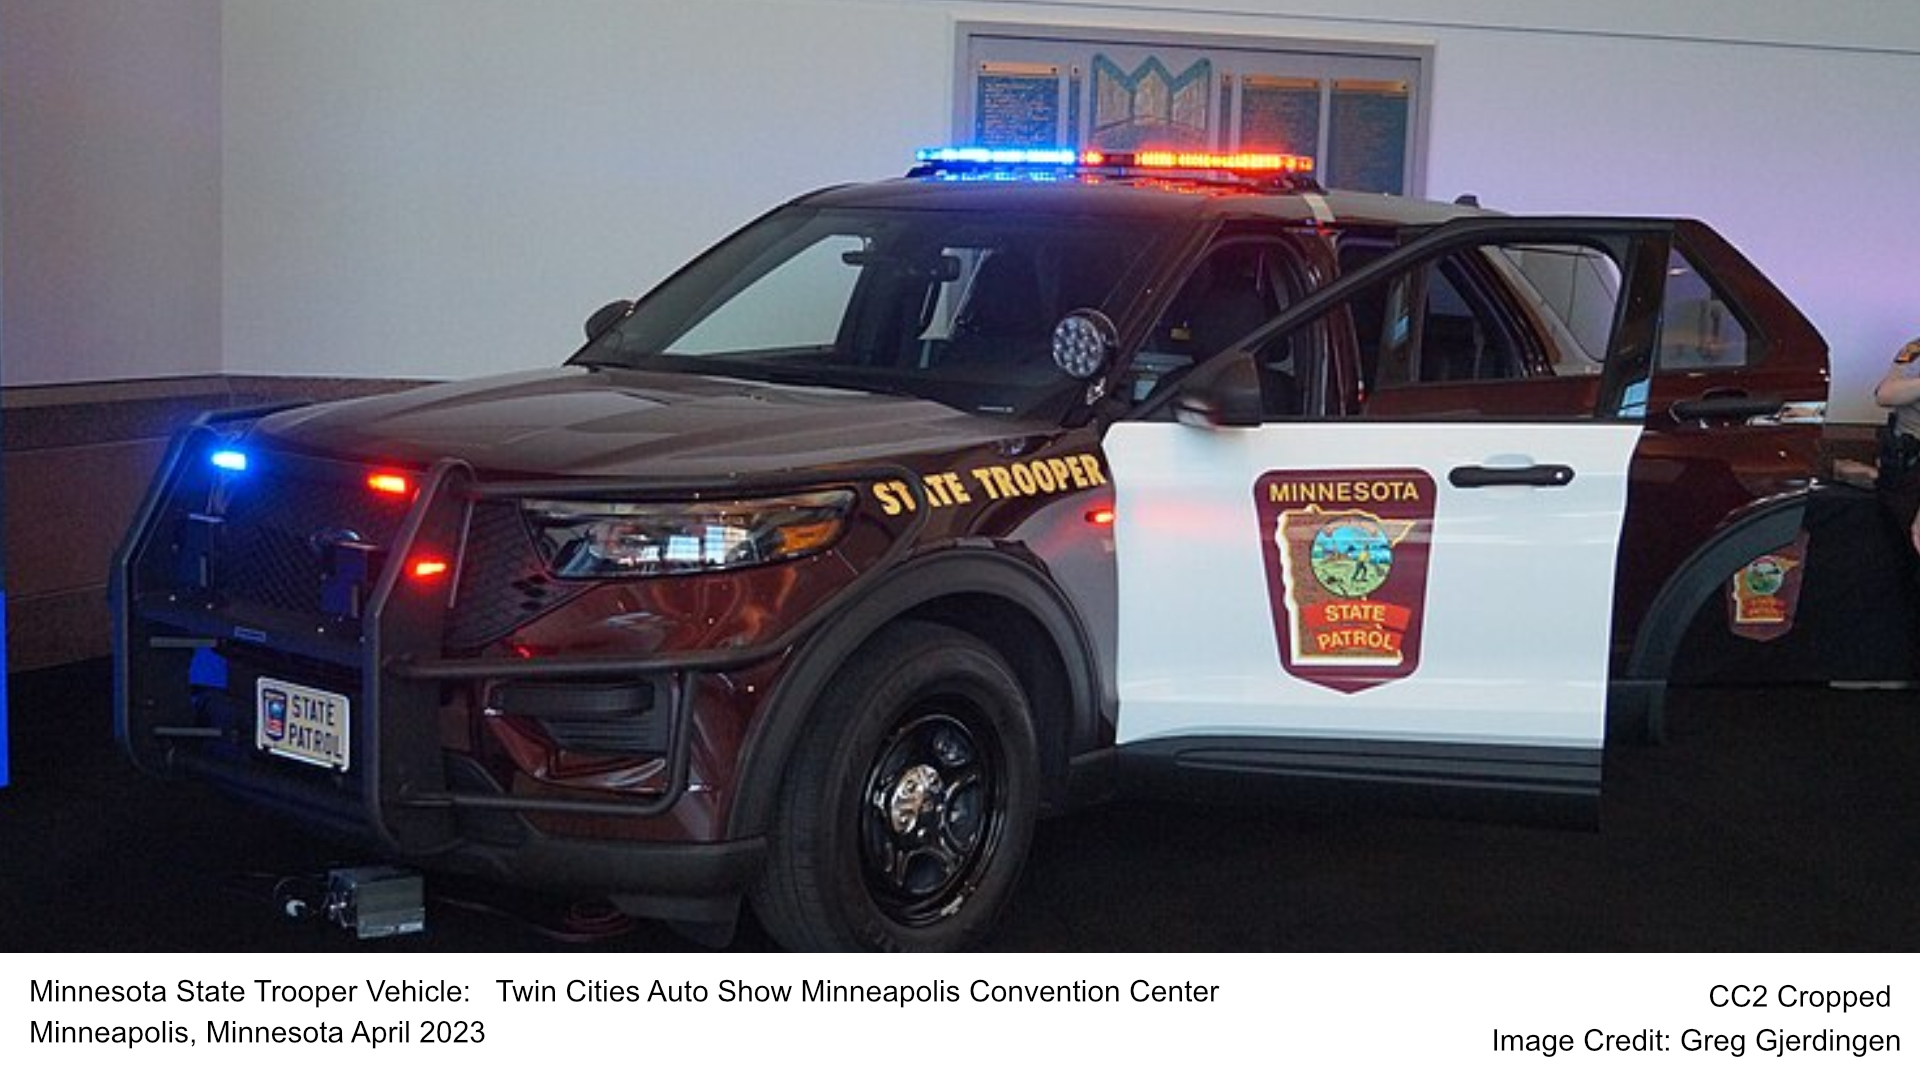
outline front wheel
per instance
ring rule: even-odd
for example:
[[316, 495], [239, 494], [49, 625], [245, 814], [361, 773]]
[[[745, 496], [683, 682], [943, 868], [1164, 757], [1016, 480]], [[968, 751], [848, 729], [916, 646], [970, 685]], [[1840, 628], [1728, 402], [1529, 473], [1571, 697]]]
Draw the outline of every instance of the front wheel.
[[1002, 658], [978, 638], [943, 626], [910, 622], [888, 627], [848, 663], [814, 709], [782, 791], [766, 869], [753, 897], [761, 921], [780, 942], [794, 949], [940, 950], [969, 947], [984, 938], [1014, 889], [1030, 843], [1037, 802], [1036, 743], [1026, 697]]

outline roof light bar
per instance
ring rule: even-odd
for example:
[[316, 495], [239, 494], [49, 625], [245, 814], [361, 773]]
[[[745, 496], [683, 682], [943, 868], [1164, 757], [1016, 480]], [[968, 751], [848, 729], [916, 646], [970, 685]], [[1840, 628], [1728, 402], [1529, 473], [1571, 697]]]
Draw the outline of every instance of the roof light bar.
[[1313, 156], [1266, 151], [1213, 152], [1209, 151], [1155, 150], [1119, 152], [1065, 148], [1015, 149], [976, 147], [946, 147], [918, 150], [917, 161], [930, 165], [991, 166], [1040, 166], [1104, 168], [1150, 170], [1221, 171], [1240, 173], [1310, 173], [1316, 168]]

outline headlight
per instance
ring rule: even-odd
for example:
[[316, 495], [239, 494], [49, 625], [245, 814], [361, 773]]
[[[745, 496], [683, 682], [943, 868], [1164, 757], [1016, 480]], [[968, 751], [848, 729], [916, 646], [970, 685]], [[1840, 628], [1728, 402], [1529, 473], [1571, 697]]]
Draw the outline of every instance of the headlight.
[[555, 576], [583, 578], [684, 574], [765, 564], [812, 554], [828, 548], [839, 538], [854, 497], [849, 491], [826, 491], [779, 497], [677, 504], [529, 500], [522, 504], [542, 553]]

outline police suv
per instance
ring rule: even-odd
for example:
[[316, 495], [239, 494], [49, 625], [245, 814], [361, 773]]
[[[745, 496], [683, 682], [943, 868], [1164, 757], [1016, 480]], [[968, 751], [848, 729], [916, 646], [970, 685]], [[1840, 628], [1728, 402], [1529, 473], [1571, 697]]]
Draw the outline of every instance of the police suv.
[[1320, 190], [1286, 155], [927, 151], [907, 178], [821, 190], [761, 216], [640, 299], [602, 308], [565, 366], [338, 403], [210, 414], [178, 437], [119, 556], [115, 581], [117, 734], [142, 767], [202, 778], [412, 863], [553, 889], [603, 892], [637, 914], [725, 923], [747, 899], [768, 931], [791, 948], [951, 949], [979, 941], [1014, 890], [1038, 815], [1118, 794], [1391, 795], [1421, 808], [1466, 799], [1562, 816], [1592, 811], [1609, 717], [1654, 718], [1685, 626], [1744, 580], [1757, 633], [1789, 620], [1796, 544], [1826, 392], [1826, 345], [1794, 306], [1718, 234], [1694, 220], [1495, 216], [1472, 207]]

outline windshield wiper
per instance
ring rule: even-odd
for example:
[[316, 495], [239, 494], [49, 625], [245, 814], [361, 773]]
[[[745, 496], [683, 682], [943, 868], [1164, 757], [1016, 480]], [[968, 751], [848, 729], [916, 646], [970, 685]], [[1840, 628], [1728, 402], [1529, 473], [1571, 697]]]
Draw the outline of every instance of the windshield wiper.
[[911, 398], [922, 396], [910, 392], [901, 386], [898, 379], [841, 368], [822, 370], [768, 365], [757, 365], [740, 369], [712, 369], [704, 373], [750, 381], [758, 381], [776, 385], [806, 388], [851, 390], [893, 397]]

